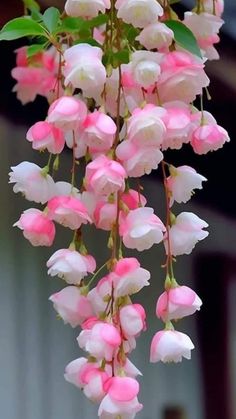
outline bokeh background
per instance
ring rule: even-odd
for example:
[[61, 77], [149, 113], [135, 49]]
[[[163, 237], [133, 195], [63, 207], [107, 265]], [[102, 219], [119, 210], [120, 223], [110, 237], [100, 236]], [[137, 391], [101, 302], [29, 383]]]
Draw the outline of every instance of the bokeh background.
[[[155, 302], [163, 287], [164, 274], [160, 266], [165, 257], [160, 246], [138, 255], [142, 265], [151, 270], [152, 276], [151, 286], [138, 296], [148, 313], [148, 330], [138, 341], [137, 349], [130, 358], [145, 375], [140, 379], [141, 387], [140, 399], [146, 408], [137, 416], [141, 419], [236, 419], [236, 221], [236, 139], [236, 1], [226, 0], [224, 18], [226, 22], [222, 34], [222, 41], [218, 47], [221, 57], [220, 61], [207, 63], [207, 71], [211, 78], [210, 93], [213, 99], [205, 104], [205, 108], [214, 114], [218, 122], [229, 131], [231, 142], [220, 151], [197, 157], [187, 146], [177, 153], [169, 153], [167, 160], [175, 164], [188, 164], [208, 178], [203, 191], [199, 191], [190, 203], [184, 206], [185, 210], [194, 212], [209, 223], [210, 236], [204, 241], [198, 244], [192, 255], [179, 257], [176, 265], [177, 281], [193, 286], [203, 299], [204, 305], [201, 312], [179, 323], [178, 328], [190, 335], [196, 346], [192, 359], [177, 365], [149, 365], [149, 347], [153, 334], [162, 327], [155, 315]], [[13, 229], [12, 225], [29, 205], [21, 196], [14, 195], [8, 181], [9, 168], [24, 160], [34, 161], [43, 166], [46, 162], [47, 157], [33, 152], [29, 143], [24, 140], [27, 129], [32, 123], [45, 117], [47, 107], [45, 101], [39, 98], [35, 103], [22, 107], [11, 91], [14, 83], [9, 74], [15, 63], [14, 49], [22, 45], [22, 41], [13, 43], [1, 42], [0, 47], [0, 163], [1, 170], [0, 183], [0, 263], [1, 269], [0, 292], [0, 419], [92, 419], [97, 417], [97, 408], [85, 399], [80, 391], [64, 381], [63, 374], [65, 365], [82, 354], [79, 349], [75, 339], [79, 333], [57, 319], [48, 297], [64, 286], [60, 280], [47, 278], [45, 263], [53, 251], [68, 244], [69, 238], [65, 230], [59, 228], [55, 246], [50, 249], [32, 248], [17, 229]], [[158, 173], [142, 181], [150, 204], [160, 217], [164, 217], [163, 192]], [[22, 14], [21, 0], [8, 0], [0, 3], [0, 26], [9, 19]], [[101, 263], [105, 260], [107, 251], [100, 236], [91, 227], [88, 231], [88, 247]], [[71, 157], [69, 151], [62, 168], [65, 178], [70, 171]], [[192, 6], [194, 2], [185, 0], [178, 6], [181, 14], [186, 6]], [[42, 6], [64, 4], [64, 2], [41, 0]], [[176, 213], [181, 212], [182, 206], [175, 206]]]

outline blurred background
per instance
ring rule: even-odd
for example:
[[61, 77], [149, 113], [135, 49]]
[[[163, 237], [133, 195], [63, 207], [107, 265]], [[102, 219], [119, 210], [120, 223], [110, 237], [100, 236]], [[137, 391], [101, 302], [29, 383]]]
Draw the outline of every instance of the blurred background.
[[[220, 151], [197, 157], [187, 146], [177, 153], [169, 153], [167, 160], [175, 164], [187, 164], [192, 166], [200, 173], [208, 178], [203, 191], [197, 192], [191, 202], [184, 206], [186, 211], [192, 211], [209, 223], [210, 236], [198, 244], [192, 255], [179, 257], [175, 268], [177, 280], [194, 288], [205, 302], [201, 312], [180, 322], [177, 329], [190, 335], [196, 346], [191, 361], [184, 361], [180, 364], [149, 365], [149, 348], [152, 335], [163, 326], [155, 317], [155, 305], [157, 297], [162, 291], [164, 273], [160, 267], [164, 259], [163, 251], [158, 246], [138, 255], [142, 265], [152, 272], [151, 286], [137, 296], [145, 307], [148, 315], [148, 329], [138, 341], [137, 348], [130, 358], [145, 375], [140, 379], [141, 387], [140, 401], [144, 403], [144, 410], [137, 416], [141, 419], [236, 419], [236, 413], [236, 238], [236, 188], [235, 183], [236, 162], [236, 144], [234, 140], [236, 133], [236, 1], [226, 0], [222, 40], [218, 48], [222, 60], [207, 63], [207, 71], [211, 78], [210, 93], [213, 99], [205, 104], [205, 108], [213, 113], [219, 124], [229, 131], [231, 141]], [[0, 188], [1, 193], [0, 220], [0, 262], [1, 270], [0, 295], [0, 419], [92, 419], [97, 417], [97, 408], [84, 398], [81, 392], [63, 380], [64, 365], [81, 355], [75, 339], [79, 333], [55, 318], [56, 314], [48, 300], [49, 295], [65, 286], [60, 280], [47, 278], [45, 263], [53, 251], [68, 244], [69, 238], [63, 229], [59, 229], [55, 245], [50, 249], [32, 248], [17, 229], [12, 228], [13, 223], [18, 219], [22, 211], [31, 205], [20, 196], [14, 195], [8, 183], [8, 169], [24, 160], [35, 161], [42, 166], [46, 164], [47, 157], [33, 152], [29, 143], [24, 140], [29, 125], [45, 117], [47, 106], [45, 100], [40, 98], [33, 104], [22, 106], [11, 91], [14, 84], [9, 72], [15, 65], [14, 51], [22, 42], [8, 43], [3, 41], [0, 45], [1, 68], [0, 89], [0, 157], [1, 165]], [[153, 175], [143, 181], [144, 192], [158, 215], [163, 218], [163, 191], [158, 175]], [[0, 18], [1, 26], [9, 19], [22, 14], [21, 0], [8, 0], [0, 3]], [[103, 237], [96, 237], [92, 228], [88, 232], [88, 247], [102, 264], [106, 258], [106, 248], [99, 245]], [[69, 173], [71, 157], [69, 152], [62, 167], [65, 174]], [[64, 4], [63, 1], [41, 0], [42, 6]], [[181, 1], [180, 12], [182, 13], [185, 5], [192, 7], [193, 1]], [[181, 212], [182, 206], [176, 206], [173, 211]]]

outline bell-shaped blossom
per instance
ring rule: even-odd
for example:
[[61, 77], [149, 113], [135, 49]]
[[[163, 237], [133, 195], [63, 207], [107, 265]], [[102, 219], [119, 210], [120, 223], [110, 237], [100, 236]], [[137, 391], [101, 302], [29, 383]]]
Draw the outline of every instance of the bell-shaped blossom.
[[90, 19], [98, 15], [99, 12], [104, 13], [105, 13], [105, 10], [110, 8], [110, 0], [67, 0], [65, 6], [65, 12], [66, 12], [68, 16], [77, 17], [81, 17]]
[[190, 288], [186, 286], [176, 286], [161, 294], [161, 295], [158, 299], [156, 306], [156, 313], [157, 317], [162, 319], [164, 323], [171, 320], [177, 320], [182, 318], [193, 314], [201, 308], [202, 302], [196, 293]]
[[139, 85], [144, 88], [148, 88], [154, 85], [158, 81], [161, 71], [160, 63], [163, 55], [156, 52], [144, 51], [137, 51], [132, 54], [130, 65], [131, 73], [133, 77], [135, 82]]
[[127, 190], [129, 191], [123, 193], [121, 196], [121, 202], [126, 205], [127, 208], [131, 210], [136, 209], [141, 206], [145, 206], [147, 202], [146, 198], [140, 193], [132, 189]]
[[62, 129], [65, 131], [72, 130], [76, 131], [80, 124], [85, 120], [87, 113], [87, 108], [85, 103], [81, 100], [77, 98], [68, 96], [62, 96], [51, 104], [48, 111], [48, 115], [47, 119], [49, 123], [53, 123], [57, 127]]
[[106, 361], [111, 361], [117, 349], [121, 343], [121, 337], [119, 332], [117, 328], [113, 324], [102, 322], [98, 322], [90, 329], [82, 330], [78, 338], [77, 338], [79, 346], [86, 351], [99, 360], [106, 359]]
[[71, 182], [59, 181], [55, 183], [56, 189], [55, 197], [56, 196], [72, 196], [76, 197], [81, 198], [81, 196], [78, 189], [76, 187], [72, 187]]
[[99, 368], [98, 363], [92, 362], [88, 362], [87, 358], [81, 357], [69, 363], [66, 367], [64, 376], [67, 381], [82, 389], [86, 397], [95, 402], [100, 402], [105, 395], [104, 386], [109, 377], [107, 373]]
[[227, 131], [222, 127], [214, 123], [209, 123], [200, 126], [193, 131], [191, 141], [191, 145], [195, 153], [200, 155], [208, 153], [210, 151], [215, 151], [223, 147], [224, 143], [230, 141]]
[[119, 144], [116, 150], [116, 154], [118, 158], [122, 163], [129, 177], [140, 177], [146, 174], [150, 174], [152, 170], [157, 169], [158, 165], [163, 159], [163, 154], [158, 148], [153, 146], [149, 147], [144, 147], [137, 144], [133, 141], [129, 140], [125, 140]]
[[116, 0], [115, 6], [118, 11], [117, 16], [122, 19], [126, 23], [131, 23], [134, 27], [143, 28], [149, 24], [157, 21], [159, 16], [163, 16], [163, 9], [159, 3], [154, 0]]
[[191, 197], [193, 193], [194, 189], [202, 189], [202, 182], [207, 180], [205, 177], [197, 173], [196, 170], [189, 166], [180, 166], [176, 168], [170, 165], [170, 175], [167, 179], [167, 183], [168, 189], [171, 194], [170, 202], [172, 206], [174, 201], [181, 203], [181, 202], [186, 203]]
[[190, 338], [185, 334], [177, 331], [169, 330], [164, 330], [156, 333], [152, 339], [150, 357], [150, 362], [154, 363], [160, 361], [165, 362], [181, 362], [182, 358], [191, 359], [191, 350], [195, 348]]
[[79, 288], [74, 286], [69, 286], [50, 296], [49, 300], [52, 301], [53, 305], [55, 309], [63, 320], [65, 324], [70, 324], [73, 328], [82, 324], [86, 320], [93, 315], [93, 311], [90, 302], [86, 296], [81, 295]]
[[86, 189], [93, 192], [98, 195], [102, 195], [106, 196], [116, 192], [124, 190], [125, 186], [126, 171], [121, 164], [116, 161], [109, 158], [104, 155], [101, 155], [87, 165], [86, 169], [85, 180]]
[[164, 116], [164, 121], [166, 128], [166, 132], [162, 146], [162, 150], [166, 150], [167, 148], [176, 149], [180, 149], [184, 143], [188, 143], [190, 140], [190, 134], [192, 130], [192, 116], [190, 110], [190, 106], [182, 101], [174, 101], [163, 104], [164, 109], [165, 107], [166, 113]]
[[146, 322], [145, 324], [146, 316], [145, 311], [143, 307], [139, 304], [128, 304], [128, 305], [121, 307], [120, 311], [119, 312], [120, 323], [122, 331], [126, 338], [130, 337], [128, 336], [134, 337], [138, 336], [142, 331], [146, 329]]
[[95, 272], [96, 267], [96, 263], [94, 258], [90, 255], [83, 255], [78, 252], [74, 250], [66, 249], [60, 249], [55, 252], [50, 258], [47, 263], [48, 270], [48, 274], [52, 276], [58, 276], [63, 279], [69, 284], [80, 284], [81, 279], [85, 277], [89, 273]]
[[161, 68], [161, 75], [158, 81], [157, 87], [159, 96], [162, 103], [170, 101], [179, 100], [188, 103], [194, 101], [197, 95], [202, 93], [203, 87], [207, 87], [209, 84], [209, 79], [204, 70], [204, 65], [201, 59], [200, 59], [187, 52], [174, 51], [166, 54], [163, 57], [160, 64]]
[[137, 381], [133, 378], [129, 377], [111, 377], [105, 384], [106, 395], [101, 402], [98, 412], [98, 416], [102, 419], [115, 419], [120, 416], [123, 419], [134, 419], [135, 414], [141, 410], [143, 406], [138, 402], [137, 396], [139, 392], [139, 385]]
[[94, 222], [97, 228], [107, 231], [111, 230], [115, 222], [117, 215], [117, 204], [118, 203], [114, 202], [111, 203], [103, 200], [99, 200], [97, 203], [94, 213]]
[[112, 289], [112, 284], [111, 275], [107, 275], [100, 280], [94, 288], [90, 290], [88, 294], [88, 298], [92, 305], [93, 309], [97, 316], [104, 312], [111, 297]]
[[168, 50], [169, 47], [172, 43], [174, 38], [174, 34], [172, 30], [166, 25], [163, 23], [159, 22], [155, 22], [151, 24], [150, 24], [144, 28], [141, 32], [136, 38], [146, 49], [150, 50], [154, 49], [163, 50]]
[[[193, 213], [189, 212], [183, 212], [177, 216], [174, 223], [171, 227], [169, 231], [170, 246], [171, 254], [174, 256], [185, 254], [190, 254], [198, 241], [205, 239], [209, 233], [202, 229], [208, 227], [208, 224], [203, 220]], [[164, 243], [167, 251], [168, 246], [166, 236]]]
[[84, 140], [85, 144], [90, 148], [92, 152], [105, 152], [109, 150], [112, 146], [114, 140], [117, 127], [112, 118], [104, 113], [99, 111], [94, 112], [89, 114], [85, 120], [83, 124], [83, 128]]
[[68, 227], [73, 230], [80, 228], [81, 224], [86, 224], [91, 221], [86, 208], [79, 198], [71, 196], [67, 196], [61, 195], [63, 196], [56, 196], [49, 200], [47, 205], [49, 218], [50, 218], [66, 227]]
[[28, 141], [32, 142], [33, 149], [38, 150], [42, 150], [47, 149], [49, 153], [56, 154], [61, 153], [64, 147], [65, 143], [65, 139], [62, 130], [54, 126], [46, 121], [39, 121], [32, 126], [27, 132], [26, 137]]
[[149, 286], [150, 275], [149, 271], [141, 267], [137, 259], [132, 257], [130, 258], [123, 258], [118, 261], [115, 266], [114, 269], [110, 275], [114, 288], [114, 294], [116, 298], [121, 297], [128, 295], [131, 295], [138, 292], [145, 286]]
[[219, 57], [218, 53], [213, 45], [221, 40], [218, 35], [220, 29], [224, 22], [221, 18], [210, 13], [199, 13], [199, 14], [192, 12], [185, 12], [184, 17], [183, 23], [190, 29], [196, 38], [199, 46], [204, 53], [204, 56], [211, 60], [212, 59], [218, 59]]
[[99, 47], [95, 47], [84, 43], [80, 43], [82, 44], [75, 45], [67, 49], [64, 54], [65, 61], [65, 65], [63, 71], [65, 78], [65, 84], [66, 86], [71, 83], [74, 88], [80, 88], [83, 92], [84, 96], [89, 97], [93, 97], [101, 93], [104, 87], [104, 84], [106, 80], [106, 70], [101, 61], [102, 57], [102, 51]]
[[54, 224], [48, 217], [46, 213], [34, 208], [32, 208], [23, 212], [20, 218], [14, 225], [20, 228], [23, 232], [24, 237], [30, 241], [33, 246], [51, 246], [54, 240], [55, 236], [55, 228]]
[[128, 119], [127, 134], [129, 140], [136, 144], [145, 148], [151, 146], [160, 147], [162, 143], [166, 130], [165, 123], [164, 125], [163, 119], [167, 112], [164, 108], [152, 105], [153, 104], [146, 104], [143, 109], [138, 108], [134, 110], [131, 117]]
[[120, 223], [120, 235], [122, 236], [124, 245], [128, 248], [133, 249], [137, 249], [138, 251], [142, 251], [151, 248], [153, 244], [159, 244], [163, 239], [163, 234], [165, 231], [165, 227], [159, 218], [154, 214], [154, 210], [151, 208], [146, 207], [140, 208], [130, 211], [126, 217], [122, 217]]
[[9, 174], [9, 183], [15, 183], [13, 190], [16, 193], [20, 192], [24, 195], [27, 200], [32, 201], [43, 204], [47, 202], [55, 193], [55, 184], [51, 176], [45, 173], [44, 170], [37, 165], [30, 162], [25, 161], [15, 166], [10, 168], [13, 170]]

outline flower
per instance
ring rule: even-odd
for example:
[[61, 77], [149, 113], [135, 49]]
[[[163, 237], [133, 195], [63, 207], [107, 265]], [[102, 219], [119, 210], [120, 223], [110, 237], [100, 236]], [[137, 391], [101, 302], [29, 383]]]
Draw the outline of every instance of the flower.
[[85, 296], [81, 295], [79, 288], [74, 286], [69, 286], [50, 296], [49, 300], [52, 301], [53, 305], [55, 309], [63, 320], [65, 324], [69, 323], [73, 328], [82, 324], [86, 320], [93, 315], [93, 311], [91, 305], [89, 301]]
[[168, 189], [171, 194], [170, 202], [171, 204], [175, 201], [179, 203], [183, 202], [185, 203], [191, 198], [194, 189], [202, 189], [202, 182], [207, 180], [205, 177], [197, 173], [196, 170], [189, 166], [180, 166], [176, 168], [170, 165], [170, 175], [167, 179], [167, 183]]
[[65, 6], [65, 12], [66, 12], [68, 16], [77, 17], [81, 17], [89, 19], [94, 17], [98, 15], [99, 12], [104, 13], [105, 13], [105, 10], [110, 8], [110, 0], [67, 0]]
[[166, 25], [163, 23], [159, 22], [155, 22], [151, 24], [150, 24], [144, 28], [136, 38], [145, 48], [149, 50], [156, 49], [160, 50], [164, 49], [168, 49], [168, 48], [171, 44], [174, 38], [174, 34], [172, 30]]
[[33, 246], [51, 246], [54, 240], [55, 236], [55, 227], [53, 222], [48, 218], [47, 214], [35, 208], [30, 208], [32, 209], [25, 210], [18, 221], [13, 225], [20, 228], [23, 232], [24, 237], [30, 241]]
[[49, 275], [54, 276], [58, 275], [59, 277], [64, 279], [68, 284], [80, 284], [81, 279], [85, 277], [88, 273], [92, 273], [96, 268], [96, 264], [95, 260], [92, 256], [88, 255], [83, 255], [78, 252], [74, 250], [66, 249], [60, 249], [55, 252], [50, 258], [47, 263], [47, 267], [49, 268], [48, 273]]
[[120, 235], [122, 236], [124, 245], [128, 248], [133, 249], [137, 249], [138, 251], [142, 251], [150, 248], [154, 244], [160, 243], [163, 239], [163, 232], [165, 232], [165, 228], [163, 224], [159, 218], [154, 214], [154, 210], [152, 208], [144, 207], [145, 208], [140, 208], [130, 211], [126, 217], [122, 217], [120, 221]]
[[185, 334], [177, 331], [169, 330], [164, 330], [156, 333], [152, 339], [150, 357], [150, 362], [154, 363], [159, 361], [166, 362], [181, 362], [183, 357], [187, 359], [191, 359], [191, 350], [195, 348], [190, 338]]
[[144, 308], [139, 304], [128, 304], [128, 305], [121, 307], [120, 311], [119, 312], [120, 323], [122, 331], [126, 338], [130, 337], [134, 337], [138, 336], [141, 332], [141, 331], [146, 329], [146, 322], [145, 324], [146, 314]]
[[87, 114], [87, 108], [85, 103], [81, 100], [77, 98], [73, 97], [66, 96], [62, 96], [51, 104], [48, 111], [48, 116], [47, 118], [48, 122], [53, 124], [57, 127], [65, 131], [69, 131], [73, 130], [76, 131], [80, 125], [85, 119]]
[[122, 19], [124, 22], [129, 23], [136, 27], [142, 28], [146, 26], [151, 23], [153, 23], [158, 20], [158, 17], [163, 15], [163, 10], [161, 6], [157, 1], [153, 0], [117, 0], [114, 6], [118, 9], [117, 17]]
[[48, 211], [48, 216], [52, 219], [60, 224], [73, 230], [80, 228], [81, 225], [91, 221], [86, 208], [79, 198], [71, 196], [60, 195], [62, 196], [54, 196], [50, 201], [49, 199], [47, 207]]
[[138, 292], [145, 286], [149, 285], [150, 276], [150, 272], [140, 266], [140, 264], [136, 258], [130, 257], [132, 258], [123, 258], [117, 262], [110, 276], [114, 286], [114, 294], [116, 298], [128, 295], [131, 295]]
[[201, 300], [198, 296], [192, 289], [186, 286], [176, 286], [161, 294], [161, 295], [158, 299], [156, 307], [156, 313], [157, 317], [162, 319], [164, 322], [172, 320], [177, 320], [195, 313], [198, 309], [199, 311], [202, 304]]
[[46, 121], [39, 121], [32, 126], [27, 132], [26, 137], [28, 141], [32, 142], [33, 149], [38, 150], [42, 150], [47, 149], [49, 153], [56, 154], [61, 153], [64, 147], [65, 143], [65, 139], [62, 130], [54, 126]]
[[[185, 254], [190, 254], [193, 249], [198, 241], [202, 240], [207, 237], [209, 233], [202, 229], [208, 227], [208, 224], [203, 220], [193, 213], [189, 212], [183, 212], [177, 216], [174, 222], [169, 231], [169, 235], [170, 243], [171, 254], [174, 256]], [[164, 243], [167, 252], [167, 239], [165, 235], [165, 239]]]
[[111, 117], [99, 111], [94, 112], [89, 114], [85, 120], [83, 124], [83, 128], [84, 140], [85, 144], [89, 147], [92, 152], [104, 152], [109, 150], [112, 146], [117, 128]]
[[13, 190], [16, 193], [20, 192], [24, 194], [25, 198], [30, 201], [43, 204], [49, 200], [55, 193], [56, 188], [53, 180], [51, 176], [47, 174], [44, 170], [35, 164], [27, 161], [25, 161], [15, 166], [10, 168], [13, 170], [9, 174], [9, 183], [15, 183]]
[[130, 69], [133, 76], [135, 82], [139, 85], [144, 88], [148, 88], [154, 85], [158, 81], [161, 71], [160, 64], [162, 55], [156, 52], [144, 51], [137, 51], [132, 54], [132, 58], [130, 64]]
[[210, 151], [215, 151], [223, 147], [224, 143], [230, 141], [228, 134], [226, 130], [220, 126], [214, 123], [209, 123], [202, 125], [197, 128], [193, 131], [191, 141], [191, 145], [195, 153], [200, 155], [205, 154]]

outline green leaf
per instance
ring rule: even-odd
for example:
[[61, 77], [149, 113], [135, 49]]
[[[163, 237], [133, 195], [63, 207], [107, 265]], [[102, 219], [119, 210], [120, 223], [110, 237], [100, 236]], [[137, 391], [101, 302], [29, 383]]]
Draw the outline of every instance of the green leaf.
[[49, 31], [50, 33], [54, 32], [57, 28], [60, 22], [60, 12], [57, 8], [53, 7], [51, 7], [47, 9], [43, 15], [43, 21], [46, 27]]
[[35, 10], [40, 11], [40, 7], [38, 3], [36, 2], [38, 1], [32, 0], [23, 0], [23, 2], [26, 8], [30, 10], [30, 11]]
[[40, 24], [28, 17], [19, 17], [21, 18], [16, 18], [10, 21], [5, 25], [4, 26], [0, 32], [0, 41], [5, 40], [13, 40], [21, 38], [27, 36], [43, 36], [47, 37], [47, 35], [44, 29]]
[[85, 22], [82, 18], [79, 18], [68, 17], [64, 18], [60, 27], [59, 27], [57, 31], [58, 33], [67, 32], [71, 33], [76, 32], [78, 32], [83, 26]]
[[128, 24], [124, 24], [123, 26], [124, 30], [124, 34], [128, 41], [132, 44], [135, 40], [135, 38], [139, 35], [139, 31], [138, 29], [133, 27], [133, 26]]
[[99, 14], [99, 15], [90, 20], [83, 22], [87, 23], [90, 28], [94, 28], [102, 25], [107, 23], [109, 19], [109, 16], [105, 14]]
[[83, 39], [77, 40], [75, 44], [85, 43], [91, 45], [91, 46], [95, 46], [101, 48], [101, 44], [98, 43], [95, 39], [91, 38], [87, 38]]
[[201, 52], [196, 39], [192, 32], [191, 31], [187, 26], [180, 22], [175, 20], [170, 20], [163, 22], [174, 32], [174, 36], [176, 43], [193, 54], [201, 58], [202, 58]]
[[45, 44], [32, 44], [34, 45], [30, 45], [27, 49], [27, 58], [29, 58], [42, 51], [45, 49]]
[[115, 53], [113, 53], [112, 62], [114, 68], [117, 68], [119, 65], [124, 64], [128, 64], [130, 59], [130, 55], [129, 50], [125, 49], [122, 50]]

